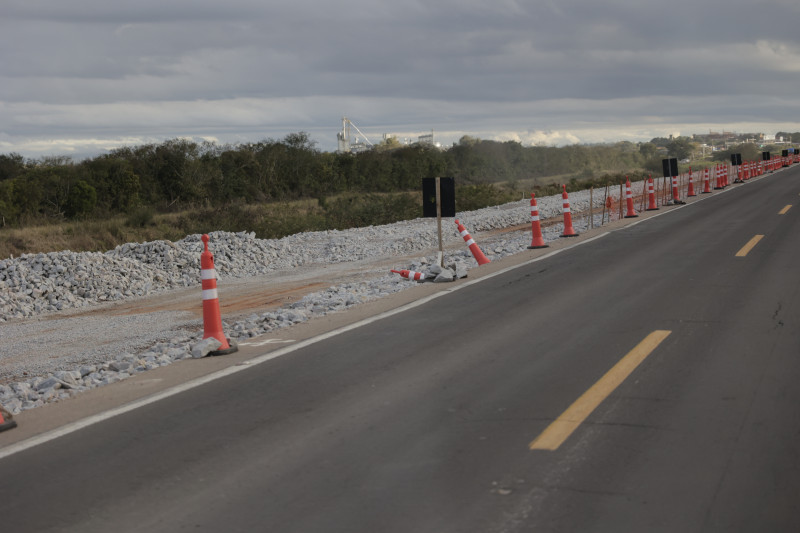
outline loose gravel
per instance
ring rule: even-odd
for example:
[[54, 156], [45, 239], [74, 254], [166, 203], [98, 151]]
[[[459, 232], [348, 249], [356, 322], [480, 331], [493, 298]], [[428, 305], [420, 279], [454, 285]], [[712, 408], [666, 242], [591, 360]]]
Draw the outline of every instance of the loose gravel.
[[[0, 261], [0, 367], [29, 376], [27, 380], [0, 385], [0, 403], [13, 414], [72, 396], [81, 391], [112, 383], [139, 373], [188, 358], [203, 356], [202, 325], [177, 313], [163, 312], [115, 317], [100, 313], [69, 318], [69, 311], [127, 299], [142, 298], [200, 284], [200, 253], [204, 248], [199, 235], [191, 235], [177, 242], [161, 241], [125, 244], [104, 253], [66, 251], [25, 255]], [[447, 281], [461, 277], [477, 264], [466, 247], [447, 246], [444, 272], [436, 268], [437, 233], [429, 218], [341, 231], [306, 232], [279, 239], [257, 239], [253, 233], [212, 232], [209, 236], [219, 283], [229, 280], [324, 267], [334, 264], [364, 262], [365, 268], [361, 281], [342, 283], [311, 294], [281, 309], [224, 322], [224, 330], [231, 339], [241, 341], [392, 294], [416, 285], [414, 281], [368, 266], [371, 259], [420, 254], [418, 260], [394, 268], [425, 272], [432, 280]], [[485, 233], [530, 223], [530, 202], [526, 199], [507, 204], [459, 214], [459, 218], [487, 256], [493, 260], [524, 251], [531, 242], [530, 230], [489, 235]], [[541, 219], [561, 218], [562, 195], [536, 198]], [[588, 210], [589, 191], [570, 193], [572, 212]], [[49, 336], [38, 319], [63, 315], [68, 327], [57, 327]], [[443, 229], [446, 245], [456, 245], [462, 240], [454, 225]], [[562, 223], [543, 228], [544, 241], [556, 240], [563, 230]], [[119, 340], [98, 346], [91, 344], [102, 332], [117, 332]], [[587, 229], [587, 217], [574, 217], [573, 224], [578, 233]], [[595, 193], [595, 207], [602, 206], [602, 197]]]

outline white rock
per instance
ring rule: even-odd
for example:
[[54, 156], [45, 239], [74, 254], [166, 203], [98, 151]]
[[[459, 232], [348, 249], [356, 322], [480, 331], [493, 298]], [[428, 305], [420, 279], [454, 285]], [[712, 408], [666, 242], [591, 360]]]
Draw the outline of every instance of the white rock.
[[192, 358], [202, 358], [207, 356], [211, 352], [218, 350], [223, 344], [217, 339], [213, 337], [208, 337], [192, 346], [191, 353]]

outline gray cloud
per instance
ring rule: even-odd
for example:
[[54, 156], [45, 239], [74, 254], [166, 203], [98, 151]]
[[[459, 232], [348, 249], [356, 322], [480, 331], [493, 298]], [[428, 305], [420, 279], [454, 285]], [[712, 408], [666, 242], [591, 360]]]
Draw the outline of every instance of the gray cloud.
[[0, 152], [44, 153], [48, 150], [94, 150], [120, 143], [198, 135], [230, 142], [277, 138], [298, 130], [310, 132], [322, 149], [333, 149], [341, 115], [349, 115], [365, 130], [409, 134], [436, 130], [443, 139], [465, 134], [530, 142], [589, 142], [647, 138], [680, 130], [687, 134], [717, 127], [799, 130], [794, 93], [800, 71], [800, 41], [795, 30], [800, 4], [786, 0], [693, 2], [541, 0], [402, 2], [346, 0], [337, 3], [303, 0], [273, 6], [260, 1], [142, 0], [131, 6], [96, 0], [6, 0], [0, 19]]

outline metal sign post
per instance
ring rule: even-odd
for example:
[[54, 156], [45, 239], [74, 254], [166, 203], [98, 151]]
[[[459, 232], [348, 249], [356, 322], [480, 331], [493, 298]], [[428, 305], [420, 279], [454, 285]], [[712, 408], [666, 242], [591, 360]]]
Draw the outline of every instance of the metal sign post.
[[437, 228], [439, 249], [437, 262], [440, 267], [444, 267], [443, 262], [443, 245], [442, 230], [441, 187], [441, 177], [435, 177], [436, 193], [436, 200], [437, 222]]
[[450, 177], [423, 178], [422, 182], [423, 196], [423, 217], [436, 217], [437, 221], [437, 232], [439, 245], [438, 260], [438, 264], [443, 267], [443, 249], [442, 226], [442, 217], [455, 217], [455, 193], [454, 178]]

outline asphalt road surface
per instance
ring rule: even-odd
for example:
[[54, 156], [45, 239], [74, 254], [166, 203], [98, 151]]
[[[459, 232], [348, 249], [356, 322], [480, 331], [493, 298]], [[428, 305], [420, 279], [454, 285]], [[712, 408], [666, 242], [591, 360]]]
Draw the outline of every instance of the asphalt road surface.
[[800, 166], [717, 193], [682, 208], [662, 208], [662, 215], [456, 290], [414, 308], [290, 352], [285, 355], [0, 459], [0, 531], [118, 531], [413, 532], [626, 531], [800, 531], [800, 311], [797, 306], [800, 252]]

